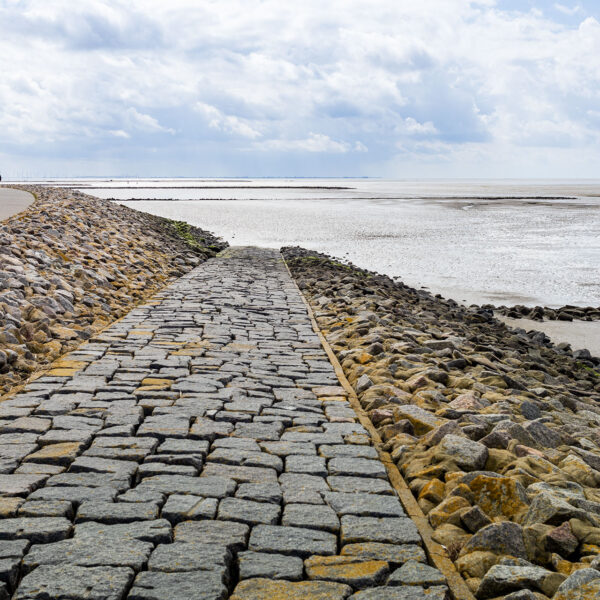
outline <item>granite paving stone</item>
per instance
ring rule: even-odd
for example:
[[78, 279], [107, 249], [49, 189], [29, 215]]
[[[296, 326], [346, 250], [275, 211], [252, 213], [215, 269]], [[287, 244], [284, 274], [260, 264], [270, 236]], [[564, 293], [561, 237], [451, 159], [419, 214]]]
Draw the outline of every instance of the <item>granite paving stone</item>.
[[156, 571], [145, 571], [138, 574], [126, 600], [225, 600], [227, 596], [227, 588], [222, 582], [220, 574], [209, 571], [196, 571], [171, 573]]
[[28, 496], [28, 500], [59, 501], [66, 501], [77, 505], [87, 500], [93, 500], [110, 501], [114, 500], [119, 491], [114, 487], [92, 487], [80, 486], [76, 487], [60, 486], [55, 487], [47, 487], [38, 489]]
[[282, 579], [290, 581], [298, 581], [302, 579], [304, 567], [302, 559], [296, 556], [290, 556], [249, 551], [238, 553], [238, 560], [239, 576], [240, 580], [261, 577], [271, 579]]
[[217, 515], [217, 519], [228, 521], [239, 521], [249, 525], [268, 524], [277, 524], [282, 509], [277, 505], [269, 503], [257, 502], [236, 498], [226, 498], [220, 501]]
[[64, 517], [70, 520], [72, 520], [74, 512], [72, 502], [60, 500], [50, 501], [37, 501], [33, 500], [24, 502], [18, 509], [18, 517]]
[[230, 600], [263, 600], [267, 598], [284, 598], [288, 600], [344, 600], [349, 597], [352, 592], [352, 588], [346, 585], [332, 582], [316, 581], [288, 582], [261, 578], [242, 580], [234, 590]]
[[51, 444], [44, 446], [39, 450], [28, 455], [24, 460], [28, 462], [46, 463], [64, 466], [68, 465], [78, 456], [85, 445], [79, 442], [66, 442], [62, 443]]
[[378, 542], [396, 544], [419, 544], [421, 539], [416, 527], [412, 521], [408, 518], [385, 518], [367, 517], [351, 515], [346, 515], [341, 518], [341, 544], [367, 542]]
[[91, 567], [98, 566], [126, 566], [137, 571], [141, 570], [146, 563], [154, 546], [151, 542], [134, 539], [124, 539], [118, 536], [115, 537], [108, 535], [100, 539], [96, 536], [78, 536], [53, 543], [33, 545], [23, 560], [23, 568], [27, 571], [31, 571], [43, 565], [75, 565]]
[[344, 457], [336, 457], [328, 460], [328, 466], [329, 474], [333, 476], [370, 477], [374, 477], [382, 479], [387, 479], [387, 472], [384, 465], [380, 461], [362, 458]]
[[362, 560], [356, 557], [348, 556], [312, 556], [304, 561], [306, 574], [309, 579], [332, 581], [347, 584], [356, 589], [372, 587], [383, 584], [389, 574], [389, 567], [387, 562], [375, 560]]
[[387, 582], [387, 586], [402, 585], [419, 585], [425, 587], [444, 585], [446, 580], [442, 573], [437, 569], [418, 561], [409, 560], [391, 574]]
[[177, 542], [189, 542], [204, 543], [208, 545], [223, 546], [233, 551], [238, 551], [246, 548], [248, 540], [249, 526], [245, 524], [236, 522], [205, 520], [207, 521], [186, 521], [177, 525], [174, 530], [174, 540]]
[[285, 506], [282, 518], [282, 525], [297, 527], [302, 527], [327, 531], [335, 533], [339, 530], [340, 523], [335, 511], [328, 506], [323, 505], [299, 504], [292, 503]]
[[37, 488], [46, 480], [48, 476], [43, 474], [5, 474], [0, 476], [0, 495], [4, 497], [11, 496], [22, 496], [27, 495]]
[[148, 569], [152, 571], [175, 572], [198, 571], [211, 571], [221, 574], [223, 583], [227, 583], [229, 579], [229, 569], [233, 560], [232, 553], [224, 546], [208, 545], [202, 542], [188, 542], [184, 543], [160, 544], [154, 549], [148, 561]]
[[239, 485], [235, 493], [235, 497], [240, 499], [253, 500], [257, 502], [267, 502], [275, 504], [281, 504], [283, 494], [279, 484], [269, 483], [265, 484], [259, 483], [244, 483]]
[[350, 514], [355, 515], [381, 517], [400, 517], [407, 516], [399, 501], [395, 496], [390, 496], [362, 493], [353, 493], [323, 492], [323, 497], [328, 505], [340, 516]]
[[88, 501], [81, 504], [78, 509], [75, 519], [75, 523], [81, 523], [89, 521], [108, 524], [127, 523], [138, 521], [150, 521], [158, 519], [159, 510], [157, 503], [116, 503], [97, 501]]
[[217, 498], [222, 498], [233, 494], [236, 487], [236, 482], [231, 478], [219, 476], [214, 476], [192, 477], [177, 475], [159, 475], [146, 478], [138, 485], [136, 489], [145, 491], [152, 490], [166, 493], [167, 494], [189, 494]]
[[72, 524], [68, 519], [61, 517], [46, 517], [42, 518], [20, 517], [21, 518], [6, 519], [0, 520], [0, 540], [9, 540], [26, 539], [33, 543], [49, 543], [64, 539], [69, 536], [72, 530]]
[[122, 600], [134, 576], [133, 570], [124, 567], [112, 568], [101, 567], [89, 568], [72, 565], [45, 565], [37, 568], [23, 578], [15, 595], [15, 600], [47, 600], [51, 598], [63, 598], [71, 600]]
[[277, 553], [298, 556], [304, 558], [313, 554], [332, 555], [337, 552], [337, 539], [334, 534], [322, 531], [288, 526], [258, 525], [252, 529], [249, 542], [249, 549], [258, 552]]
[[215, 498], [206, 498], [189, 494], [185, 495], [179, 494], [171, 494], [162, 509], [161, 516], [169, 521], [174, 525], [183, 521], [187, 521], [205, 519], [214, 519], [217, 512], [218, 500]]
[[292, 600], [356, 600], [442, 598], [446, 588], [435, 570], [429, 567], [417, 530], [402, 508], [377, 453], [352, 408], [316, 333], [299, 292], [276, 250], [234, 247], [189, 272], [62, 359], [78, 366], [42, 376], [0, 407], [0, 584], [0, 599], [14, 593], [14, 600], [61, 598], [68, 600], [259, 600], [281, 598]]
[[399, 544], [401, 545], [373, 542], [368, 542], [364, 543], [356, 543], [344, 545], [341, 551], [341, 555], [345, 555], [358, 556], [365, 559], [382, 560], [396, 566], [401, 565], [410, 560], [425, 563], [427, 559], [424, 551], [420, 546], [411, 544]]
[[324, 477], [328, 474], [325, 458], [318, 456], [310, 456], [298, 454], [287, 456], [285, 462], [285, 468], [286, 472], [304, 473]]

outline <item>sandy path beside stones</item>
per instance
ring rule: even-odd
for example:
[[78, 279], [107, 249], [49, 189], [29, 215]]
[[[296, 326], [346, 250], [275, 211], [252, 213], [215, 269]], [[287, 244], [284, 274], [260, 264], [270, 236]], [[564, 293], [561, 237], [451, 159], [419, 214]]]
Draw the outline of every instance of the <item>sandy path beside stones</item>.
[[34, 196], [28, 192], [11, 188], [0, 187], [0, 221], [8, 218], [19, 213], [24, 210], [34, 202]]

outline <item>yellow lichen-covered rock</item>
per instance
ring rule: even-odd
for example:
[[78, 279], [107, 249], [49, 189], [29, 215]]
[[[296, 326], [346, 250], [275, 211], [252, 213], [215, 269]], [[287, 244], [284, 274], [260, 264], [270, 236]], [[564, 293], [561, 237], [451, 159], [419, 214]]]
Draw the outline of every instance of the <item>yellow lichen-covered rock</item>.
[[471, 389], [476, 381], [470, 378], [465, 376], [461, 377], [455, 377], [451, 376], [447, 384], [448, 388], [459, 389]]
[[17, 516], [17, 511], [22, 504], [25, 500], [23, 498], [13, 497], [2, 497], [0, 500], [0, 518], [11, 518]]
[[591, 525], [579, 519], [573, 518], [569, 520], [569, 522], [572, 532], [581, 544], [592, 544], [600, 547], [600, 528]]
[[575, 565], [571, 562], [563, 558], [560, 555], [553, 553], [550, 558], [550, 563], [555, 570], [563, 575], [568, 576], [573, 572]]
[[412, 474], [413, 477], [424, 478], [428, 479], [435, 478], [442, 479], [448, 471], [456, 470], [457, 468], [453, 462], [447, 460], [434, 465], [433, 465], [416, 472]]
[[475, 594], [479, 588], [482, 580], [482, 578], [469, 578], [465, 580], [465, 581], [468, 587], [473, 594]]
[[428, 515], [429, 513], [437, 504], [423, 498], [417, 500], [417, 503], [421, 509], [424, 515]]
[[448, 523], [444, 523], [437, 528], [432, 535], [432, 539], [442, 545], [453, 550], [461, 548], [471, 539], [472, 535], [467, 533], [461, 528], [455, 525]]
[[475, 577], [482, 578], [485, 574], [493, 565], [497, 563], [500, 558], [499, 556], [491, 552], [481, 551], [475, 551], [460, 557], [456, 560], [456, 566], [460, 573], [466, 578]]
[[487, 386], [500, 388], [501, 389], [506, 389], [508, 386], [506, 382], [500, 376], [492, 375], [490, 376], [484, 377], [479, 380], [480, 383]]
[[491, 477], [484, 475], [479, 475], [472, 480], [468, 485], [473, 494], [474, 501], [490, 518], [503, 517], [512, 520], [518, 520], [521, 515], [528, 509], [528, 502], [527, 497], [523, 488], [517, 481], [509, 478]]
[[77, 442], [62, 443], [50, 444], [45, 446], [24, 458], [25, 462], [45, 463], [59, 465], [68, 465], [78, 456], [84, 444]]
[[437, 505], [443, 500], [445, 492], [445, 485], [438, 479], [432, 479], [422, 488], [419, 494], [419, 500], [423, 499]]
[[[448, 494], [450, 496], [457, 496], [465, 498], [470, 504], [474, 504], [474, 496], [469, 486], [463, 483], [459, 483], [459, 484], [452, 487]], [[448, 483], [447, 485], [447, 491], [448, 489]]]
[[307, 577], [312, 580], [331, 581], [347, 584], [359, 589], [364, 587], [380, 585], [384, 582], [389, 572], [389, 567], [387, 562], [379, 560], [363, 560], [359, 557], [353, 556], [313, 556], [305, 560], [305, 568]]
[[421, 408], [413, 405], [398, 406], [396, 410], [396, 420], [403, 419], [407, 419], [412, 423], [415, 433], [420, 436], [425, 434], [433, 429], [438, 427], [447, 422], [447, 420], [436, 416]]
[[591, 544], [587, 543], [582, 543], [580, 546], [580, 553], [582, 556], [589, 555], [600, 555], [600, 545]]
[[333, 582], [317, 581], [290, 582], [283, 580], [275, 580], [260, 578], [254, 578], [241, 581], [235, 588], [230, 600], [262, 600], [266, 599], [273, 600], [342, 600], [348, 597], [352, 592], [352, 588], [347, 585]]
[[562, 472], [570, 476], [571, 479], [581, 485], [588, 487], [596, 487], [600, 481], [600, 473], [591, 467], [579, 457], [573, 454], [570, 454], [561, 461], [558, 465]]
[[503, 394], [497, 392], [487, 391], [482, 396], [482, 397], [490, 402], [494, 403], [506, 400], [506, 396]]
[[464, 498], [457, 496], [447, 498], [428, 514], [428, 518], [431, 524], [434, 529], [445, 523], [459, 526], [460, 522], [460, 513], [461, 509], [466, 509], [470, 508], [469, 502]]
[[550, 559], [550, 554], [545, 548], [545, 536], [553, 530], [554, 526], [538, 523], [534, 524], [523, 528], [523, 538], [528, 559], [533, 562], [539, 564], [546, 564]]
[[431, 480], [425, 479], [415, 478], [410, 481], [409, 486], [410, 489], [413, 494], [418, 497], [421, 491], [427, 484]]
[[501, 472], [516, 459], [515, 455], [510, 452], [510, 451], [502, 449], [491, 448], [489, 451], [485, 467], [485, 471]]
[[416, 374], [410, 378], [405, 382], [411, 392], [413, 392], [419, 389], [428, 388], [433, 386], [432, 382], [424, 376], [420, 374]]
[[518, 480], [526, 488], [531, 484], [543, 481], [555, 484], [565, 483], [570, 480], [558, 468], [548, 461], [543, 458], [534, 456], [528, 456], [514, 460], [503, 472], [504, 475], [512, 477]]

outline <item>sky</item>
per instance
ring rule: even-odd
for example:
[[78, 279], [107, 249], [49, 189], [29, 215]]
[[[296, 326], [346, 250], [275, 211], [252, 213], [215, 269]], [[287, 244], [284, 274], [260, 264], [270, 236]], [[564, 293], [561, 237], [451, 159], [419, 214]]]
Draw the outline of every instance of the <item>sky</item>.
[[287, 0], [0, 0], [0, 172], [4, 178], [98, 176], [168, 177], [303, 176], [413, 178], [600, 178], [600, 0]]

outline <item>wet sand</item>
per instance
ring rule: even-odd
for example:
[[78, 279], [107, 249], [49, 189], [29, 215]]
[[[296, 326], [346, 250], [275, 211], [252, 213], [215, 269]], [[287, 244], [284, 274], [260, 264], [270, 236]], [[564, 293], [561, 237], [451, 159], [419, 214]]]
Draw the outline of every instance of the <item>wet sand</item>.
[[27, 192], [10, 188], [0, 187], [0, 220], [6, 219], [24, 210], [35, 200], [34, 196]]
[[595, 356], [600, 356], [600, 321], [547, 321], [541, 322], [528, 319], [516, 319], [505, 317], [500, 315], [496, 315], [498, 319], [513, 327], [517, 327], [522, 328], [528, 331], [533, 330], [541, 331], [548, 335], [555, 344], [565, 342], [570, 344], [573, 350], [587, 349]]

